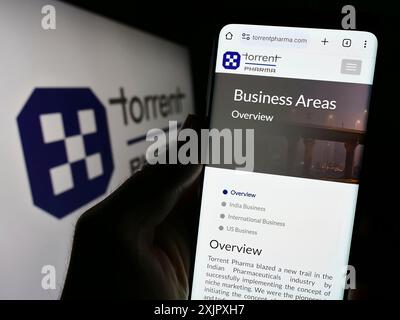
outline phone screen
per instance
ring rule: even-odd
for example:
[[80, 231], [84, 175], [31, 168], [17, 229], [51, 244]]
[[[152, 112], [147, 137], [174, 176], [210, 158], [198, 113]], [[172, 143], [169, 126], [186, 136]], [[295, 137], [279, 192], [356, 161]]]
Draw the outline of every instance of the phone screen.
[[219, 34], [210, 112], [210, 129], [233, 130], [232, 139], [237, 138], [235, 132], [243, 133], [238, 145], [247, 144], [231, 163], [209, 164], [205, 169], [196, 255], [192, 287], [192, 299], [285, 299], [302, 300], [343, 298], [348, 268], [348, 262], [359, 183], [359, 179], [377, 47], [376, 37], [372, 33], [356, 31], [244, 25], [226, 25]]

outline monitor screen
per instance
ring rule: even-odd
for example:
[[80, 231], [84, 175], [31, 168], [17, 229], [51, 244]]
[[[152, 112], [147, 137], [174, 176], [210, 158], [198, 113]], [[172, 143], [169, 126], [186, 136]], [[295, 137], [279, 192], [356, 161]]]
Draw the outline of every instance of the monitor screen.
[[[147, 129], [168, 127], [168, 121], [175, 120], [180, 124], [193, 109], [189, 53], [184, 47], [60, 2], [50, 1], [22, 1], [2, 0], [0, 6], [0, 35], [2, 42], [0, 53], [0, 117], [1, 175], [0, 194], [1, 207], [0, 216], [0, 299], [59, 299], [66, 273], [75, 223], [82, 213], [109, 194], [145, 162]], [[56, 287], [51, 290], [43, 290], [44, 275], [51, 268], [56, 274]]]

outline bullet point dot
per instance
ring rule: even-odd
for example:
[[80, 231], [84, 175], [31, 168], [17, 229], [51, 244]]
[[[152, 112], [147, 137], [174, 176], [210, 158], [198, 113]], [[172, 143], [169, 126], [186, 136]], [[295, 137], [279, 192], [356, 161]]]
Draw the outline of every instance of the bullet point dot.
[[226, 195], [228, 192], [225, 188], [223, 191], [223, 195], [224, 193]]
[[226, 206], [226, 202], [222, 202], [221, 204], [224, 208]]
[[223, 231], [221, 230], [223, 230], [223, 226], [219, 226], [219, 230]]
[[222, 219], [226, 217], [225, 216], [224, 214], [220, 214], [220, 218]]

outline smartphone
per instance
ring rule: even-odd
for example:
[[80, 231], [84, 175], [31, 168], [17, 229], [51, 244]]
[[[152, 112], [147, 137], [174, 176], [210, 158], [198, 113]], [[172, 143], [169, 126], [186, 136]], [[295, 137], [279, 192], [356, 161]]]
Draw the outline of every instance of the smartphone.
[[240, 162], [210, 164], [205, 167], [196, 253], [191, 295], [191, 299], [247, 299], [254, 300], [285, 299], [302, 300], [343, 299], [345, 287], [351, 280], [353, 269], [347, 268], [359, 185], [359, 180], [377, 48], [377, 40], [373, 33], [358, 31], [231, 24], [223, 27], [219, 34], [213, 76], [209, 113], [210, 129], [241, 131], [249, 134], [237, 144], [250, 143], [252, 148], [241, 149], [249, 152], [246, 163]]

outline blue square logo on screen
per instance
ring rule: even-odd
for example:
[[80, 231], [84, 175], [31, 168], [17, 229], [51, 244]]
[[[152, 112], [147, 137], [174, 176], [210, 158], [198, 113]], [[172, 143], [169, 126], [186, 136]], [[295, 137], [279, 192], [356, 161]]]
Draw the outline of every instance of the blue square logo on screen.
[[241, 57], [239, 53], [237, 52], [232, 51], [228, 51], [224, 53], [223, 57], [223, 61], [222, 63], [224, 68], [226, 69], [230, 69], [235, 70], [239, 68], [240, 64]]
[[105, 108], [89, 88], [39, 88], [34, 90], [19, 115], [17, 119], [33, 201], [36, 206], [56, 217], [61, 218], [102, 195], [106, 192], [114, 168], [113, 162]]

